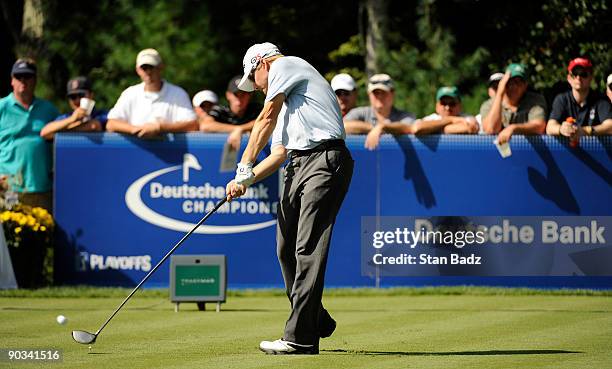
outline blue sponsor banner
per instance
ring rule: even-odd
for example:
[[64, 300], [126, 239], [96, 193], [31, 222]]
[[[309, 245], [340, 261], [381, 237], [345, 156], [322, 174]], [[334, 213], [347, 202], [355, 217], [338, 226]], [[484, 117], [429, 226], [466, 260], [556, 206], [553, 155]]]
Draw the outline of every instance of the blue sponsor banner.
[[[490, 136], [471, 136], [383, 137], [380, 148], [372, 152], [363, 148], [364, 137], [350, 136], [346, 141], [355, 160], [354, 178], [335, 225], [325, 284], [332, 286], [471, 284], [552, 287], [612, 287], [612, 277], [585, 273], [562, 277], [550, 276], [568, 274], [509, 274], [503, 277], [469, 273], [423, 274], [431, 277], [382, 276], [379, 270], [362, 274], [361, 229], [362, 217], [406, 216], [431, 218], [436, 216], [489, 217], [534, 216], [609, 216], [612, 202], [612, 140], [608, 137], [584, 137], [579, 148], [569, 148], [565, 140], [547, 137], [512, 137], [512, 156], [502, 160]], [[55, 216], [58, 226], [55, 277], [59, 283], [134, 286], [221, 196], [225, 185], [235, 174], [218, 170], [226, 136], [196, 133], [169, 135], [159, 140], [146, 140], [110, 133], [82, 134], [58, 134], [55, 144]], [[275, 223], [279, 181], [276, 174], [253, 188], [246, 198], [224, 206], [179, 248], [178, 254], [223, 254], [228, 256], [228, 286], [233, 287], [282, 287], [282, 279], [276, 255]], [[151, 279], [147, 286], [168, 286], [168, 268], [165, 264]]]
[[382, 276], [612, 276], [612, 221], [612, 217], [447, 217], [362, 217], [362, 275], [370, 275], [377, 273]]

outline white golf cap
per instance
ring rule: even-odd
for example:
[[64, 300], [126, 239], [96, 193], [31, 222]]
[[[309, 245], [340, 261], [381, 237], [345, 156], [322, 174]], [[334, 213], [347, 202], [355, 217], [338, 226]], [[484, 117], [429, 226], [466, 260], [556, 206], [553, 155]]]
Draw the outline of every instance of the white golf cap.
[[356, 88], [356, 84], [353, 78], [349, 74], [341, 73], [334, 76], [331, 81], [331, 86], [334, 91], [341, 90], [352, 91]]
[[218, 104], [218, 98], [216, 94], [212, 91], [210, 90], [203, 90], [196, 93], [193, 97], [192, 102], [194, 107], [198, 107], [204, 102], [210, 102], [214, 104]]
[[162, 59], [160, 55], [157, 50], [150, 48], [142, 50], [138, 54], [136, 60], [136, 66], [139, 67], [143, 65], [147, 65], [156, 66], [162, 64]]
[[277, 46], [266, 41], [265, 43], [255, 44], [248, 49], [243, 59], [243, 75], [241, 80], [238, 85], [239, 90], [250, 92], [255, 90], [253, 82], [248, 79], [250, 73], [259, 63], [262, 59], [277, 55], [281, 55], [281, 53]]
[[612, 74], [610, 74], [609, 76], [608, 74], [607, 81], [606, 85], [610, 86], [611, 83], [612, 85]]
[[394, 90], [394, 83], [391, 77], [387, 74], [376, 74], [369, 78], [368, 89], [368, 93], [378, 89], [383, 90], [388, 92], [389, 91]]

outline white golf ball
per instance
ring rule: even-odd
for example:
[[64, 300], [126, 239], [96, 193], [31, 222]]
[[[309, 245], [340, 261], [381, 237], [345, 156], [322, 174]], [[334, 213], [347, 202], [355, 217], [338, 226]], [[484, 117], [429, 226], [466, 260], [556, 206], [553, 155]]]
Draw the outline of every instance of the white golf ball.
[[57, 323], [61, 325], [63, 325], [67, 322], [67, 318], [66, 317], [62, 315], [58, 315], [56, 318]]

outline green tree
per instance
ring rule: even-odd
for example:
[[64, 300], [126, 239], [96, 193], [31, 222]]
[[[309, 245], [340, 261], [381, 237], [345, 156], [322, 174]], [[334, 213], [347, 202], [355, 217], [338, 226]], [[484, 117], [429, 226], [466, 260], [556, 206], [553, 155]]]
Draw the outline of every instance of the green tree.
[[46, 20], [44, 38], [45, 49], [39, 60], [41, 70], [39, 82], [39, 94], [52, 97], [59, 107], [66, 107], [65, 97], [65, 85], [69, 78], [78, 75], [87, 75], [91, 77], [99, 106], [110, 108], [125, 88], [140, 81], [134, 70], [136, 54], [142, 49], [152, 47], [159, 51], [166, 65], [164, 76], [167, 80], [184, 88], [191, 94], [201, 89], [220, 86], [219, 75], [227, 61], [224, 54], [217, 52], [218, 46], [209, 26], [210, 20], [206, 5], [198, 1], [183, 0], [171, 2], [153, 1], [104, 0], [92, 3], [87, 7], [69, 2], [50, 1], [45, 3]]
[[517, 58], [531, 66], [536, 73], [532, 74], [531, 81], [536, 89], [551, 89], [556, 82], [565, 80], [569, 60], [579, 56], [586, 56], [595, 64], [595, 83], [600, 90], [605, 89], [605, 78], [612, 70], [612, 54], [610, 48], [610, 14], [609, 3], [605, 0], [576, 0], [572, 1], [556, 0], [546, 0], [541, 3], [541, 14], [527, 31], [521, 34], [519, 47], [516, 51]]

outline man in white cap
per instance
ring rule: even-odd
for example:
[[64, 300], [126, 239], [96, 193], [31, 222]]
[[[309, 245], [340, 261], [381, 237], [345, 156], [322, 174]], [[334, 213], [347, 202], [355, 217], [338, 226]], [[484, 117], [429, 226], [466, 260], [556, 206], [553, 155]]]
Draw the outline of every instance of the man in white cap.
[[166, 81], [161, 77], [164, 66], [160, 54], [154, 49], [144, 49], [138, 53], [136, 60], [136, 72], [141, 79], [142, 83], [128, 87], [121, 95], [115, 105], [108, 114], [107, 131], [136, 135], [143, 138], [153, 137], [166, 132], [182, 132], [198, 130], [197, 120], [188, 95], [183, 89]]
[[[249, 185], [273, 173], [289, 157], [289, 162], [285, 168], [284, 188], [278, 209], [277, 252], [291, 308], [282, 339], [260, 342], [260, 350], [270, 354], [319, 354], [319, 339], [330, 336], [337, 325], [321, 303], [329, 247], [333, 225], [350, 183], [354, 163], [344, 141], [345, 133], [336, 97], [329, 83], [307, 62], [301, 58], [282, 55], [277, 47], [270, 43], [261, 43], [248, 48], [243, 60], [244, 74], [238, 87], [246, 91], [261, 90], [266, 95], [264, 106], [255, 123], [234, 180], [227, 184], [226, 191], [229, 200], [242, 196]], [[254, 161], [272, 136], [271, 154], [253, 168]]]
[[197, 116], [201, 118], [208, 116], [208, 114], [218, 103], [218, 99], [217, 94], [210, 90], [202, 90], [195, 94], [192, 99], [192, 103]]
[[352, 109], [356, 107], [357, 95], [356, 83], [352, 77], [348, 74], [345, 73], [341, 73], [334, 76], [331, 81], [331, 86], [335, 93], [340, 107], [341, 111], [343, 117]]

